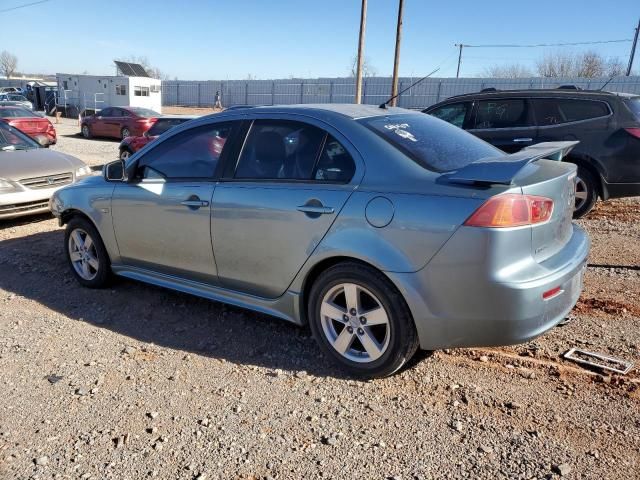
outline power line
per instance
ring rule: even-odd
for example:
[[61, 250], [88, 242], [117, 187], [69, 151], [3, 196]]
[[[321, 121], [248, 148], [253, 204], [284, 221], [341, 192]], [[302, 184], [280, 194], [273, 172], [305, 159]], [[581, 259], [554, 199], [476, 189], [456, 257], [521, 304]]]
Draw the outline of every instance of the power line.
[[490, 44], [480, 45], [462, 44], [463, 47], [470, 48], [532, 48], [543, 47], [566, 46], [593, 45], [600, 44], [621, 43], [632, 42], [632, 39], [617, 39], [615, 40], [592, 41], [586, 42], [578, 42], [556, 43], [528, 44]]
[[23, 8], [40, 4], [50, 1], [51, 0], [39, 0], [41, 1], [37, 1], [25, 4], [20, 5], [13, 7], [0, 10], [0, 14], [1, 13], [7, 12]]

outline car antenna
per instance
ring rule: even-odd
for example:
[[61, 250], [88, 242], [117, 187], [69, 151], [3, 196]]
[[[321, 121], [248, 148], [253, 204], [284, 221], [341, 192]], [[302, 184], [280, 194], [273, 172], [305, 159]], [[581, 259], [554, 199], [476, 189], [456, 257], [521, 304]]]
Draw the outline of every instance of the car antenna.
[[610, 83], [613, 79], [616, 76], [614, 75], [610, 77], [597, 91], [602, 91], [604, 87]]
[[387, 108], [387, 104], [393, 100], [398, 97], [403, 93], [431, 76], [440, 70], [440, 66], [431, 72], [427, 75], [421, 78], [409, 86], [379, 105], [379, 108], [385, 109]]

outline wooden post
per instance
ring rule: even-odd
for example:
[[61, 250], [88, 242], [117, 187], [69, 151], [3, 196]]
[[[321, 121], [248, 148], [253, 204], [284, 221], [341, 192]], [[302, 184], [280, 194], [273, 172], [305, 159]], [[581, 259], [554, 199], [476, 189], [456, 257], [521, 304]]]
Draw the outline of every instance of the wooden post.
[[355, 103], [360, 105], [362, 97], [362, 72], [364, 49], [364, 43], [366, 22], [367, 0], [362, 0], [361, 14], [358, 49], [356, 75], [356, 82]]
[[392, 89], [391, 96], [395, 98], [391, 102], [391, 106], [397, 106], [398, 80], [398, 75], [400, 55], [401, 36], [402, 26], [402, 21], [404, 0], [399, 0], [398, 14], [397, 25], [396, 38], [395, 51], [393, 73], [392, 85]]

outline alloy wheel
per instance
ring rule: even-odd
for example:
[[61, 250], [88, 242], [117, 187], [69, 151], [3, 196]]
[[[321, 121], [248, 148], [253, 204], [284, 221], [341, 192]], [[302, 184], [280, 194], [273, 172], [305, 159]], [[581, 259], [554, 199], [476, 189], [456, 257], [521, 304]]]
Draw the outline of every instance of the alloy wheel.
[[92, 280], [96, 277], [100, 264], [99, 265], [98, 255], [94, 241], [88, 233], [80, 228], [76, 228], [70, 234], [68, 242], [69, 257], [73, 267], [77, 274], [84, 280]]
[[120, 159], [123, 160], [123, 161], [128, 159], [130, 155], [130, 152], [127, 150], [123, 150], [120, 154]]
[[585, 203], [588, 199], [589, 191], [588, 193], [588, 188], [586, 183], [583, 179], [578, 176], [576, 179], [576, 184], [575, 199], [574, 210], [579, 210]]
[[83, 125], [82, 128], [82, 134], [85, 138], [89, 138], [90, 134], [89, 128], [87, 125]]
[[323, 332], [332, 347], [341, 355], [349, 360], [360, 363], [373, 362], [382, 356], [388, 348], [390, 339], [390, 323], [388, 315], [380, 300], [369, 290], [359, 285], [352, 283], [341, 283], [331, 288], [325, 295], [322, 301], [320, 311], [321, 323]]
[[126, 139], [125, 138], [130, 136], [130, 132], [127, 128], [123, 128], [121, 134], [122, 132], [122, 139]]

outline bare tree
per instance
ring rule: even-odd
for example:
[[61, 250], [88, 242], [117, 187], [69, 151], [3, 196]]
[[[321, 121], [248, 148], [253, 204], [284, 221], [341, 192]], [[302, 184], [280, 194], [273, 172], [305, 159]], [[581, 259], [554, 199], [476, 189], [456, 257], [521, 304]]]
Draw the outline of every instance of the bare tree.
[[5, 50], [0, 53], [0, 71], [8, 80], [15, 72], [17, 67], [18, 61], [17, 57], [9, 52]]
[[525, 66], [518, 64], [512, 64], [510, 65], [497, 65], [485, 68], [482, 74], [483, 77], [500, 78], [524, 78], [534, 76], [531, 70]]
[[[377, 70], [371, 63], [370, 59], [365, 56], [363, 60], [362, 71], [362, 77], [372, 77], [377, 74]], [[357, 67], [358, 58], [356, 53], [352, 59], [350, 70], [350, 77], [356, 77]]]
[[587, 51], [580, 54], [573, 54], [565, 52], [547, 53], [537, 64], [537, 71], [540, 76], [547, 77], [577, 77], [592, 78], [597, 77], [622, 75], [624, 72], [624, 66], [620, 60], [614, 57], [607, 59], [600, 54], [594, 51]]

